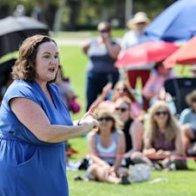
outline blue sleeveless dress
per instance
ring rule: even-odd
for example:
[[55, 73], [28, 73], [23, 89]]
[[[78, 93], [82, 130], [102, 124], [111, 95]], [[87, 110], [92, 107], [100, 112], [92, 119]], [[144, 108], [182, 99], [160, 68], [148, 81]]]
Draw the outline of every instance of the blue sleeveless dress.
[[61, 100], [57, 88], [54, 84], [48, 84], [48, 88], [53, 100], [53, 105], [48, 99], [36, 82], [29, 82], [21, 80], [15, 80], [8, 89], [4, 97], [0, 110], [0, 196], [65, 196], [69, 195], [68, 186], [66, 177], [65, 150], [64, 142], [56, 143], [49, 143], [41, 141], [26, 127], [20, 122], [12, 111], [9, 104], [12, 98], [20, 97], [24, 97], [31, 100], [37, 104], [43, 109], [51, 124], [60, 125], [72, 125], [72, 123], [68, 110]]

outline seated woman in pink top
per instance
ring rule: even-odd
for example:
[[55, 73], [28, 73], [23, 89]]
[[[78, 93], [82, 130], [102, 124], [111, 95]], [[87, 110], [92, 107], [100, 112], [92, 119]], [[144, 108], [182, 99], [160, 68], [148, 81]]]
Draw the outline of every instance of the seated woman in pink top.
[[155, 72], [152, 73], [145, 86], [142, 93], [143, 93], [144, 98], [148, 103], [145, 109], [147, 109], [149, 105], [152, 105], [156, 100], [160, 99], [164, 100], [169, 99], [169, 95], [165, 93], [164, 88], [164, 84], [165, 80], [169, 79], [174, 77], [173, 71], [172, 73], [170, 69], [166, 69], [163, 65], [162, 62], [158, 62], [155, 66]]

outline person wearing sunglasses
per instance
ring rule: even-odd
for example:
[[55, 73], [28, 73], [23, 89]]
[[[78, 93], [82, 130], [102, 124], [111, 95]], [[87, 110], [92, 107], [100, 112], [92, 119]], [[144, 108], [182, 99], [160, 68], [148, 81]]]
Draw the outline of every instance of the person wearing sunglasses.
[[132, 104], [131, 105], [131, 109], [132, 113], [131, 114], [133, 118], [137, 118], [141, 113], [141, 109], [139, 105], [140, 105], [138, 99], [139, 101], [138, 97], [136, 100], [135, 92], [133, 92], [133, 88], [132, 90], [129, 84], [126, 80], [119, 80], [114, 87], [112, 91], [111, 97], [111, 101], [114, 102], [118, 99], [122, 97], [126, 97], [131, 100]]
[[87, 176], [92, 180], [96, 180], [116, 184], [121, 184], [119, 183], [125, 184], [129, 183], [126, 178], [127, 171], [124, 171], [121, 167], [121, 162], [124, 154], [125, 146], [124, 136], [122, 132], [119, 128], [121, 122], [117, 118], [111, 111], [104, 109], [98, 109], [97, 115], [97, 119], [99, 123], [99, 127], [97, 130], [93, 131], [88, 134], [88, 146], [90, 159], [92, 163], [90, 165], [87, 171]]
[[149, 115], [146, 124], [146, 128], [144, 136], [144, 153], [148, 158], [152, 160], [157, 164], [158, 163], [161, 168], [174, 169], [187, 169], [185, 158], [184, 160], [184, 152], [182, 142], [181, 131], [176, 119], [174, 115], [170, 111], [168, 105], [163, 101], [157, 101], [154, 105], [150, 107], [149, 111]]
[[130, 164], [142, 163], [145, 163], [149, 165], [151, 165], [151, 164], [150, 160], [145, 157], [142, 153], [143, 139], [143, 134], [144, 130], [143, 125], [139, 119], [133, 119], [131, 113], [131, 100], [126, 97], [121, 97], [116, 100], [114, 104], [115, 112], [119, 117], [123, 124], [123, 128], [122, 130], [125, 136], [125, 147], [126, 145], [125, 152], [125, 162], [124, 166], [128, 168]]
[[97, 28], [99, 33], [97, 38], [94, 38], [89, 41], [85, 42], [82, 47], [83, 52], [86, 54], [89, 59], [87, 69], [87, 74], [86, 97], [86, 110], [88, 110], [91, 104], [95, 101], [99, 94], [101, 94], [103, 88], [108, 82], [112, 82], [113, 87], [119, 79], [119, 74], [118, 70], [114, 65], [116, 59], [119, 53], [120, 49], [120, 45], [116, 41], [112, 39], [112, 28], [109, 22], [102, 22], [100, 23], [99, 23]]
[[182, 126], [183, 134], [183, 143], [185, 150], [185, 151], [188, 155], [195, 156], [196, 156], [196, 90], [193, 91], [187, 95], [186, 100], [187, 103], [189, 107], [183, 110], [180, 116], [180, 122]]

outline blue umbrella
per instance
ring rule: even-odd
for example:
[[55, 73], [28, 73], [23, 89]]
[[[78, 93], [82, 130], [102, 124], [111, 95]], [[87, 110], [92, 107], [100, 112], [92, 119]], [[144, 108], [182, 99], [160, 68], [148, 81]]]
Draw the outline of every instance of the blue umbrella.
[[177, 41], [184, 41], [189, 39], [196, 35], [196, 0], [178, 0], [178, 1], [174, 3], [161, 13], [145, 30], [145, 34], [151, 38], [152, 39], [159, 40], [163, 40], [172, 42]]

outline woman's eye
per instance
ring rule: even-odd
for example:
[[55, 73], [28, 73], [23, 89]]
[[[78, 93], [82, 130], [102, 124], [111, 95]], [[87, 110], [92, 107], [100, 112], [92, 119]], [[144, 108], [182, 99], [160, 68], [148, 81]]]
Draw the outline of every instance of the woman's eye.
[[44, 55], [43, 58], [49, 58], [51, 56], [47, 55]]

